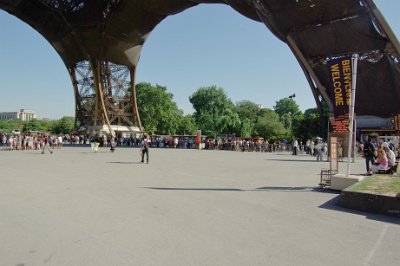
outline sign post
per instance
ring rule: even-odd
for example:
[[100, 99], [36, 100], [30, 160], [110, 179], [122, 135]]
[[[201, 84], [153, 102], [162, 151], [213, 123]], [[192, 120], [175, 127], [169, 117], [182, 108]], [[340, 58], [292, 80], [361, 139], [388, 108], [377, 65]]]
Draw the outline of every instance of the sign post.
[[338, 141], [337, 137], [330, 137], [330, 147], [329, 151], [330, 159], [330, 173], [338, 173]]
[[351, 93], [349, 109], [349, 139], [348, 152], [347, 171], [346, 175], [349, 176], [350, 174], [350, 163], [351, 153], [353, 149], [353, 144], [352, 146], [353, 138], [353, 130], [354, 118], [355, 100], [356, 84], [357, 72], [357, 68], [358, 58], [359, 58], [358, 54], [354, 54], [352, 57], [352, 78]]

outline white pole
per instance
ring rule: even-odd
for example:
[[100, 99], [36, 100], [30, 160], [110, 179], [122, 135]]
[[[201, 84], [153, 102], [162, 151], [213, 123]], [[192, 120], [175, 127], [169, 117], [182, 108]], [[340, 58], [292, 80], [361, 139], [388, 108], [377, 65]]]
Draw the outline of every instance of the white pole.
[[354, 115], [354, 125], [353, 132], [354, 132], [353, 136], [354, 142], [353, 151], [354, 151], [352, 159], [352, 163], [355, 163], [355, 158], [358, 150], [356, 148], [356, 132], [357, 128], [356, 115]]
[[358, 54], [353, 54], [352, 59], [352, 81], [351, 96], [349, 110], [349, 137], [348, 150], [347, 171], [347, 176], [351, 175], [350, 174], [350, 167], [351, 155], [353, 148], [352, 142], [353, 140], [353, 130], [354, 114], [355, 96], [356, 88], [357, 68], [358, 58], [359, 58]]

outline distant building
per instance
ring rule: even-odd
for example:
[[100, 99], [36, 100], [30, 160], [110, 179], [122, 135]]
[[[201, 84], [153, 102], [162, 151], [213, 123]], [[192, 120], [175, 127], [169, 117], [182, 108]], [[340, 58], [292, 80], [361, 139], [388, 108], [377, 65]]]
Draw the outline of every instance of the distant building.
[[27, 109], [20, 109], [20, 111], [18, 112], [0, 112], [0, 120], [16, 120], [18, 119], [23, 121], [27, 121], [38, 118], [37, 117], [37, 113], [31, 110]]

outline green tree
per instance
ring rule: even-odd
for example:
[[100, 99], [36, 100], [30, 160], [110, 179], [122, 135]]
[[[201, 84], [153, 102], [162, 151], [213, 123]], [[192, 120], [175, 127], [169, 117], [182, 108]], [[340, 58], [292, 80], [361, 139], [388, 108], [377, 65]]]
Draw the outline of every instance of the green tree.
[[275, 106], [273, 107], [276, 113], [278, 113], [279, 117], [281, 117], [285, 114], [288, 114], [295, 115], [300, 112], [299, 106], [298, 105], [293, 98], [284, 98], [277, 101]]
[[242, 118], [241, 121], [240, 125], [237, 131], [237, 134], [242, 137], [251, 137], [254, 133], [255, 127], [255, 123], [249, 119], [247, 118]]
[[161, 134], [175, 134], [178, 129], [178, 121], [179, 116], [182, 116], [182, 112], [173, 100], [173, 94], [168, 92], [165, 87], [159, 85], [153, 86], [149, 83], [139, 83], [136, 87], [136, 95], [139, 112], [142, 123], [147, 132], [152, 134], [156, 133]]
[[21, 129], [22, 125], [22, 122], [19, 120], [0, 120], [0, 132], [7, 133], [7, 134], [12, 132], [13, 130], [17, 129]]
[[27, 121], [25, 122], [23, 128], [22, 127], [22, 132], [33, 131], [44, 131], [46, 129], [43, 122], [41, 120], [33, 119], [29, 121]]
[[226, 95], [224, 90], [215, 86], [199, 88], [193, 95], [189, 97], [189, 100], [192, 104], [195, 111], [194, 116], [196, 123], [205, 135], [209, 136], [216, 137], [222, 133], [231, 133], [240, 122], [238, 114], [234, 110], [234, 105], [230, 99]]
[[238, 102], [235, 107], [235, 109], [238, 114], [240, 119], [240, 123], [238, 128], [237, 130], [237, 134], [243, 137], [250, 137], [254, 135], [259, 135], [255, 131], [255, 125], [257, 122], [258, 118], [261, 114], [263, 109], [262, 110], [261, 106], [251, 101], [247, 100], [243, 100], [243, 101]]
[[70, 134], [74, 129], [74, 123], [75, 121], [73, 117], [64, 117], [59, 120], [54, 121], [54, 123], [51, 130], [52, 132], [53, 133], [58, 134], [62, 133], [63, 134]]
[[187, 115], [183, 115], [183, 114], [179, 116], [178, 117], [178, 125], [177, 134], [184, 135], [193, 135], [196, 133], [197, 127], [195, 120], [193, 116], [189, 114]]
[[327, 105], [323, 105], [323, 116], [321, 117], [319, 111], [315, 108], [308, 109], [304, 112], [304, 116], [303, 120], [301, 120], [298, 128], [296, 134], [300, 138], [304, 140], [308, 139], [312, 139], [318, 136], [326, 139], [327, 137], [328, 118], [329, 114], [329, 109]]
[[278, 114], [272, 110], [266, 108], [262, 110], [262, 112], [257, 121], [255, 128], [257, 135], [264, 137], [265, 139], [269, 141], [273, 141], [280, 140], [286, 137], [288, 131], [287, 131], [282, 123]]
[[274, 107], [275, 112], [279, 115], [281, 121], [284, 125], [287, 130], [287, 133], [286, 138], [291, 139], [295, 136], [294, 132], [298, 132], [298, 128], [303, 118], [303, 114], [300, 110], [298, 105], [293, 98], [284, 98], [277, 101], [275, 106]]
[[248, 119], [253, 122], [256, 122], [262, 108], [257, 104], [251, 101], [247, 100], [243, 100], [243, 101], [238, 102], [235, 109], [238, 114], [240, 119], [242, 120], [244, 119]]

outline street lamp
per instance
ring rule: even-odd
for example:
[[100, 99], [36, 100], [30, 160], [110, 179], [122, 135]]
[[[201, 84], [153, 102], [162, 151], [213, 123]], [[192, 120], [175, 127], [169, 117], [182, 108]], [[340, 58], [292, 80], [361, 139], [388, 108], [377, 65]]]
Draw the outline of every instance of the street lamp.
[[[289, 111], [289, 126], [290, 134], [293, 135], [292, 128], [292, 113], [293, 112]], [[290, 99], [294, 98], [296, 97], [295, 93], [289, 96], [287, 97]]]

